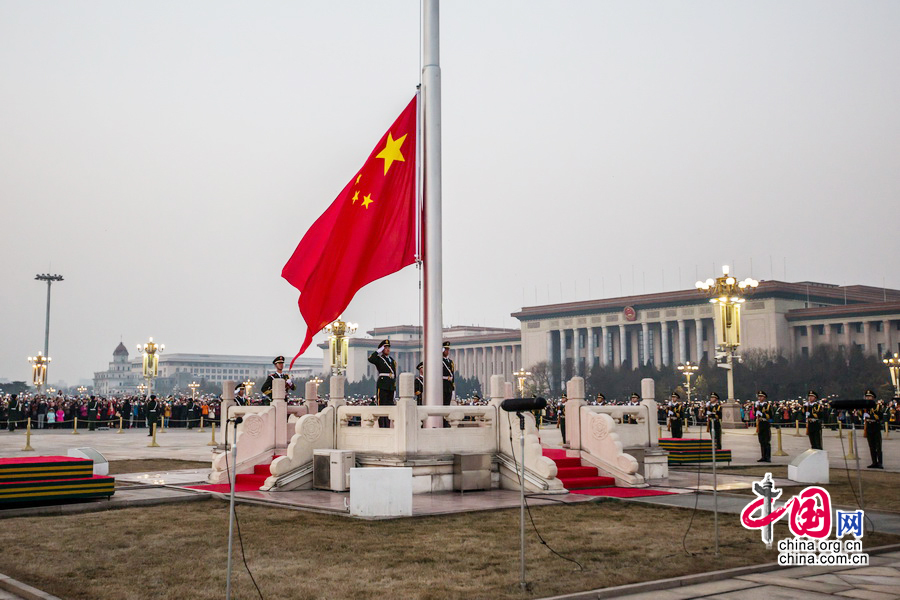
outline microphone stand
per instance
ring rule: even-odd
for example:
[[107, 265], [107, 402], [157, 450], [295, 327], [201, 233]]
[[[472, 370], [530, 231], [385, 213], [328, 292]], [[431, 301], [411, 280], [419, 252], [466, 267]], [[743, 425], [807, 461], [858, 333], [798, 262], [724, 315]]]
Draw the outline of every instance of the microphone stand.
[[[228, 540], [227, 563], [226, 588], [226, 600], [231, 600], [232, 555], [234, 523], [235, 519], [235, 493], [237, 460], [237, 447], [236, 443], [237, 435], [237, 425], [242, 422], [242, 417], [237, 416], [233, 419], [229, 419], [225, 422], [233, 421], [233, 441], [231, 450], [232, 454], [232, 465], [230, 479], [230, 488], [229, 529]], [[226, 433], [225, 443], [227, 444], [227, 431]]]
[[520, 426], [520, 450], [521, 466], [520, 489], [520, 585], [522, 589], [527, 591], [525, 553], [525, 496], [524, 492], [525, 482], [525, 466], [524, 462], [525, 442], [525, 418], [522, 412], [517, 412]]

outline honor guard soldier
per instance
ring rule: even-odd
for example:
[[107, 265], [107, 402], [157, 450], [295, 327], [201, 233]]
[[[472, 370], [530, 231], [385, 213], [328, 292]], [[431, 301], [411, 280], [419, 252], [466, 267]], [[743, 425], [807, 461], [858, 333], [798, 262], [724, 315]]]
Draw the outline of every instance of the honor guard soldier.
[[159, 424], [159, 414], [160, 406], [155, 395], [151, 395], [149, 400], [146, 405], [147, 419], [148, 427], [151, 429], [147, 436], [151, 436], [153, 432], [153, 426]]
[[283, 370], [285, 360], [284, 356], [276, 356], [273, 361], [276, 371], [269, 374], [260, 391], [266, 396], [263, 402], [264, 405], [269, 405], [272, 400], [272, 393], [273, 381], [276, 379], [281, 379], [285, 381], [285, 395], [287, 396], [288, 392], [294, 390], [295, 386], [291, 377], [288, 373], [284, 373]]
[[[864, 434], [868, 442], [872, 463], [868, 468], [883, 469], [882, 438], [882, 432], [885, 410], [883, 401], [879, 400], [874, 408], [868, 408], [863, 410], [864, 429]], [[874, 390], [867, 390], [865, 393], [865, 399], [874, 401], [876, 397]]]
[[771, 462], [771, 429], [772, 407], [767, 398], [767, 393], [761, 390], [757, 392], [757, 399], [755, 407], [756, 421], [756, 430], [761, 453], [761, 458], [756, 462]]
[[21, 417], [24, 411], [24, 402], [20, 399], [19, 399], [17, 394], [12, 394], [8, 404], [8, 413], [7, 417], [8, 425], [8, 431], [12, 432], [15, 431], [17, 422]]
[[421, 407], [424, 390], [424, 375], [423, 371], [424, 367], [424, 363], [420, 362], [416, 367], [417, 372], [416, 373], [414, 383], [414, 392], [417, 404]]
[[89, 400], [87, 405], [88, 411], [87, 413], [89, 425], [89, 431], [94, 431], [96, 426], [98, 410], [99, 404], [95, 396], [91, 396]]
[[[381, 406], [395, 405], [394, 394], [396, 387], [396, 376], [397, 372], [396, 363], [390, 355], [390, 341], [386, 338], [378, 345], [377, 350], [369, 356], [368, 362], [374, 365], [378, 373], [376, 384], [377, 404]], [[386, 428], [390, 426], [390, 420], [386, 417], [379, 417], [379, 428]]]
[[676, 392], [672, 392], [669, 403], [667, 413], [672, 438], [677, 438], [679, 439], [683, 437], [683, 407], [680, 401], [680, 395]]
[[235, 389], [236, 394], [234, 400], [237, 406], [245, 406], [249, 404], [248, 399], [245, 395], [245, 388], [243, 384], [239, 384]]
[[720, 398], [716, 392], [711, 392], [709, 399], [709, 404], [707, 408], [707, 419], [708, 421], [707, 428], [711, 436], [715, 442], [715, 450], [722, 450], [722, 432], [721, 428], [722, 408], [719, 404]]
[[823, 450], [822, 433], [822, 422], [820, 418], [820, 414], [819, 397], [816, 391], [810, 390], [807, 397], [806, 411], [807, 425], [807, 434], [809, 438], [811, 449]]
[[443, 342], [442, 361], [443, 365], [442, 369], [443, 397], [443, 406], [449, 406], [455, 389], [455, 366], [454, 361], [449, 358], [450, 348], [450, 342]]
[[596, 396], [596, 404], [599, 405], [605, 405], [606, 399], [604, 394], [600, 393], [599, 392]]

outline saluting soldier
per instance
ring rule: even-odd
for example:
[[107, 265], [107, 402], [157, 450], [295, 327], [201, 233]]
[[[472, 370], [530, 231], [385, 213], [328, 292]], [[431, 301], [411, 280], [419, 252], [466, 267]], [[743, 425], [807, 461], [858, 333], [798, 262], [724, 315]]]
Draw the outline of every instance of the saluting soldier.
[[767, 393], [760, 389], [757, 393], [757, 399], [755, 407], [756, 421], [756, 430], [761, 452], [761, 458], [756, 462], [771, 462], [771, 430], [772, 406], [767, 399]]
[[[882, 432], [885, 410], [883, 401], [879, 400], [874, 408], [865, 409], [863, 412], [864, 426], [864, 434], [868, 442], [872, 463], [868, 468], [883, 469], [882, 438]], [[874, 391], [870, 389], [865, 392], [865, 399], [875, 401], [876, 395]]]
[[[396, 363], [390, 355], [390, 339], [385, 339], [378, 345], [377, 350], [369, 356], [368, 361], [375, 366], [378, 373], [376, 384], [377, 405], [382, 406], [395, 405], [394, 394], [396, 387], [396, 380], [397, 370]], [[379, 417], [379, 427], [386, 428], [390, 426], [390, 420], [386, 417]]]
[[811, 449], [823, 450], [822, 433], [822, 422], [820, 418], [819, 396], [815, 390], [809, 390], [807, 398], [806, 414], [807, 420], [807, 433], [810, 443]]
[[287, 398], [288, 392], [295, 389], [295, 385], [289, 373], [284, 373], [283, 370], [285, 360], [284, 356], [277, 356], [272, 361], [276, 371], [268, 375], [260, 390], [265, 397], [262, 404], [269, 405], [272, 399], [272, 393], [273, 381], [276, 379], [281, 379], [285, 381], [285, 395]]
[[680, 401], [680, 395], [676, 392], [673, 391], [670, 398], [667, 414], [672, 438], [683, 438], [683, 408]]
[[450, 342], [447, 341], [443, 342], [442, 360], [443, 406], [449, 406], [455, 389], [455, 365], [453, 360], [449, 358], [450, 348]]
[[159, 415], [159, 403], [155, 395], [151, 395], [149, 400], [146, 405], [147, 421], [150, 431], [147, 436], [152, 436], [154, 423], [158, 425]]
[[709, 399], [709, 404], [707, 408], [707, 419], [708, 421], [707, 428], [715, 442], [715, 450], [722, 450], [722, 432], [721, 428], [722, 408], [719, 404], [720, 396], [715, 392], [711, 392]]

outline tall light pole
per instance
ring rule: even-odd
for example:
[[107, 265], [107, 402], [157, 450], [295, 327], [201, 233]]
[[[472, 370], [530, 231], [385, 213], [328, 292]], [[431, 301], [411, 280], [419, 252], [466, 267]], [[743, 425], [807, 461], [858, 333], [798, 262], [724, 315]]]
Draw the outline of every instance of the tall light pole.
[[241, 383], [244, 387], [246, 396], [248, 400], [252, 397], [253, 389], [255, 382], [249, 378]]
[[[717, 366], [727, 369], [727, 378], [728, 396], [726, 405], [723, 409], [723, 425], [738, 427], [741, 423], [738, 406], [734, 398], [733, 361], [736, 349], [740, 344], [740, 305], [745, 302], [744, 296], [750, 293], [759, 285], [758, 281], [748, 278], [739, 282], [729, 274], [729, 268], [726, 264], [723, 268], [723, 275], [714, 279], [708, 279], [704, 282], [699, 281], [695, 284], [699, 292], [710, 297], [710, 302], [718, 307], [715, 320], [716, 332]], [[719, 362], [718, 358], [724, 358], [724, 362]], [[728, 415], [724, 414], [727, 408]]]
[[898, 353], [894, 353], [892, 357], [883, 359], [883, 363], [888, 366], [893, 384], [895, 389], [895, 396], [900, 398], [900, 356]]
[[532, 372], [527, 371], [523, 369], [514, 372], [513, 375], [517, 379], [520, 398], [524, 397], [524, 386], [526, 379], [532, 375]]
[[688, 361], [686, 363], [678, 365], [678, 370], [682, 372], [686, 378], [686, 388], [687, 400], [690, 401], [691, 397], [691, 378], [699, 368], [698, 366]]
[[196, 392], [197, 390], [200, 386], [200, 384], [196, 382], [191, 382], [193, 383], [188, 384], [188, 386], [191, 390], [192, 395], [192, 399], [196, 399]]
[[82, 397], [87, 390], [87, 389], [85, 386], [80, 386], [76, 388], [79, 393]]
[[50, 309], [51, 287], [52, 283], [56, 281], [63, 281], [63, 276], [56, 274], [37, 274], [34, 280], [46, 281], [47, 285], [47, 304], [46, 311], [45, 334], [45, 338], [43, 356], [49, 356], [49, 338], [50, 316]]
[[35, 357], [27, 357], [27, 360], [32, 363], [33, 377], [33, 383], [36, 387], [39, 395], [41, 392], [42, 387], [46, 384], [47, 378], [47, 366], [51, 359], [39, 352]]
[[345, 322], [339, 317], [335, 321], [326, 326], [323, 331], [329, 335], [329, 344], [332, 375], [341, 375], [345, 373], [348, 364], [349, 344], [349, 340], [348, 336], [356, 332], [358, 327], [356, 323]]
[[154, 342], [151, 336], [147, 344], [137, 344], [137, 351], [143, 355], [142, 371], [143, 376], [147, 382], [147, 395], [149, 396], [152, 391], [152, 381], [158, 374], [159, 354], [161, 354], [165, 348], [164, 344], [158, 344]]

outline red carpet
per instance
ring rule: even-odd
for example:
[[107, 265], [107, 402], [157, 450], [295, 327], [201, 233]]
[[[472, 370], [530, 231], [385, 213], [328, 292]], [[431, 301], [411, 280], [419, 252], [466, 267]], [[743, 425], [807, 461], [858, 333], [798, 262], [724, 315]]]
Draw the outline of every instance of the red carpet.
[[[240, 474], [236, 475], [235, 492], [255, 491], [259, 491], [266, 480], [271, 474], [270, 468], [271, 463], [255, 465], [253, 474]], [[220, 493], [230, 493], [230, 484], [213, 484], [193, 486], [184, 486], [190, 489], [195, 489]], [[273, 460], [280, 457], [282, 455], [274, 455]]]
[[[209, 484], [207, 485], [185, 486], [186, 488], [191, 489], [228, 494], [231, 488], [229, 484]], [[258, 491], [260, 486], [254, 483], [252, 484], [245, 484], [237, 483], [235, 486], [235, 492]]]
[[633, 488], [611, 487], [612, 488], [588, 489], [570, 490], [570, 493], [601, 497], [626, 498], [646, 497], [650, 496], [671, 495], [675, 492], [671, 492], [649, 489]]

